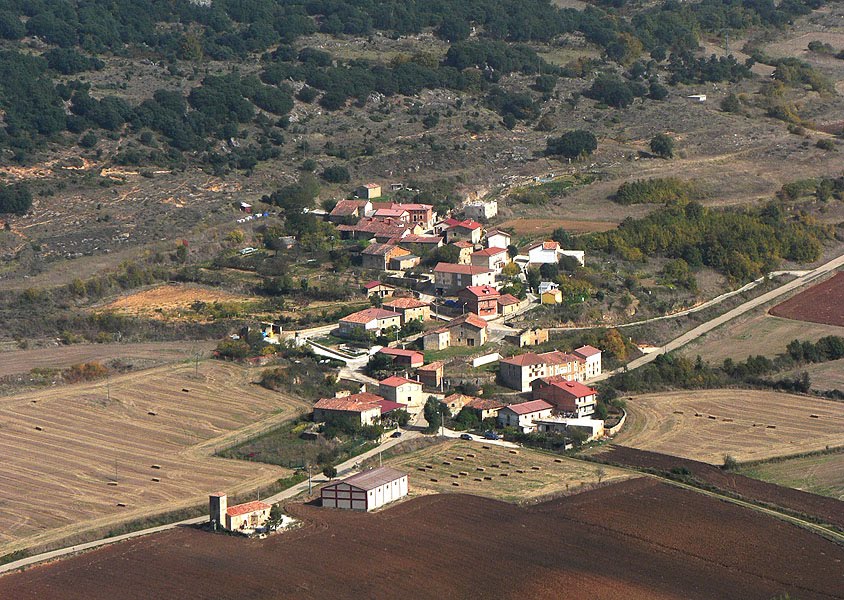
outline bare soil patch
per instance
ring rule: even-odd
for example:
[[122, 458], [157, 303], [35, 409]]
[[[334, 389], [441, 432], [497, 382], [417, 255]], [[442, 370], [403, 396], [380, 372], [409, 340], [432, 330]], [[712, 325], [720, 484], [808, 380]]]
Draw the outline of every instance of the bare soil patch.
[[781, 317], [803, 321], [826, 324], [844, 327], [844, 273], [837, 273], [835, 276], [802, 292], [771, 309], [770, 314]]
[[[568, 597], [653, 599], [770, 598], [783, 593], [806, 600], [839, 597], [844, 549], [813, 534], [749, 510], [647, 479], [636, 479], [528, 508], [467, 495], [432, 495], [402, 503], [373, 515], [298, 505], [291, 511], [307, 523], [302, 529], [254, 541], [184, 528], [133, 540], [0, 578], [0, 595], [21, 600], [134, 599], [177, 597], [184, 599], [381, 598], [401, 593], [410, 598], [553, 598]], [[762, 552], [759, 548], [800, 548], [799, 552]]]
[[[747, 500], [773, 505], [802, 514], [809, 515], [839, 528], [844, 528], [844, 502], [837, 500], [763, 481], [732, 472], [728, 472], [707, 463], [651, 452], [613, 445], [608, 451], [598, 454], [599, 458], [615, 464], [621, 464], [634, 467], [654, 469], [667, 472], [673, 470], [687, 469], [695, 479], [722, 490], [738, 495]], [[809, 457], [814, 460], [821, 458], [833, 458], [833, 456]]]
[[720, 465], [726, 453], [741, 461], [755, 460], [822, 449], [828, 445], [841, 444], [841, 433], [844, 429], [844, 403], [810, 397], [767, 391], [732, 389], [702, 390], [643, 395], [628, 400], [628, 420], [615, 442], [622, 445]]
[[175, 365], [133, 373], [96, 382], [16, 395], [0, 399], [0, 452], [4, 457], [4, 475], [0, 482], [0, 555], [21, 547], [44, 544], [92, 529], [200, 504], [208, 492], [221, 489], [236, 493], [264, 486], [289, 472], [276, 466], [212, 458], [213, 452], [246, 431], [267, 429], [305, 409], [305, 403], [253, 385], [254, 372], [235, 365], [206, 361], [194, 374], [194, 365]]

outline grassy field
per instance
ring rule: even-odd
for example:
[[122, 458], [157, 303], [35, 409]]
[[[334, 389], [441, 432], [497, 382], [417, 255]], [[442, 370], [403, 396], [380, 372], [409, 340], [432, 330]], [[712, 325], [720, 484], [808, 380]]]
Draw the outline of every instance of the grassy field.
[[797, 321], [771, 316], [765, 313], [757, 313], [735, 321], [708, 334], [683, 348], [682, 353], [687, 356], [701, 355], [703, 359], [718, 363], [729, 357], [735, 360], [744, 360], [750, 355], [760, 354], [770, 356], [785, 352], [786, 344], [795, 339], [813, 341], [828, 335], [844, 336], [844, 328], [821, 324]]
[[726, 453], [741, 461], [756, 460], [822, 449], [826, 446], [840, 444], [844, 423], [844, 403], [776, 392], [728, 389], [687, 392], [675, 392], [638, 396], [627, 401], [628, 413], [627, 423], [615, 440], [616, 444], [717, 464], [721, 463]]
[[844, 390], [844, 359], [822, 363], [805, 365], [784, 375], [792, 377], [798, 376], [804, 372], [809, 374], [813, 389], [820, 390], [830, 390], [835, 389]]
[[764, 463], [741, 468], [737, 471], [744, 475], [772, 483], [838, 499], [844, 501], [844, 453], [831, 454], [796, 458]]
[[102, 380], [0, 398], [0, 452], [4, 457], [4, 475], [0, 482], [0, 556], [21, 547], [46, 544], [94, 529], [108, 528], [122, 522], [196, 505], [211, 491], [224, 490], [234, 495], [270, 484], [290, 471], [276, 466], [212, 458], [213, 452], [277, 425], [306, 409], [305, 402], [270, 391], [253, 384], [258, 373], [240, 366], [212, 361], [200, 363], [197, 374], [191, 364], [171, 365]]
[[512, 502], [522, 502], [550, 495], [577, 491], [585, 486], [598, 483], [599, 479], [598, 468], [604, 469], [600, 481], [618, 481], [627, 477], [627, 472], [610, 467], [599, 467], [593, 464], [523, 448], [515, 450], [500, 446], [456, 440], [435, 445], [389, 459], [386, 464], [409, 471], [412, 492], [418, 494], [441, 493], [467, 493]]

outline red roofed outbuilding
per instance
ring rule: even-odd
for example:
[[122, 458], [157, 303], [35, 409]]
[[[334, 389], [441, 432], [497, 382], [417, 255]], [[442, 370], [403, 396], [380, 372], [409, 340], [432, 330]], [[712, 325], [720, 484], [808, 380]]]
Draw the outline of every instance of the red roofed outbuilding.
[[553, 376], [538, 379], [532, 382], [533, 398], [547, 401], [555, 406], [556, 411], [564, 415], [579, 418], [594, 414], [597, 401], [597, 391], [594, 389], [579, 382], [567, 380], [561, 376]]
[[460, 303], [464, 305], [467, 311], [484, 318], [491, 318], [497, 316], [498, 312], [498, 301], [500, 297], [500, 293], [493, 287], [486, 285], [480, 286], [469, 286], [459, 291], [457, 295]]

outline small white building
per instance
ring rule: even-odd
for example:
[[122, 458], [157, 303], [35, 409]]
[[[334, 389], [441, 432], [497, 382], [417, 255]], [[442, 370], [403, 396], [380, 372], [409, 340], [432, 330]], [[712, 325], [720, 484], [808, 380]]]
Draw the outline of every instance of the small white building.
[[499, 423], [502, 427], [513, 427], [518, 429], [524, 433], [529, 433], [536, 430], [535, 420], [536, 421], [552, 417], [553, 407], [550, 403], [543, 400], [533, 400], [516, 404], [512, 404], [504, 407], [499, 410], [497, 418]]
[[551, 240], [534, 243], [526, 249], [530, 265], [553, 264], [558, 263], [561, 256], [569, 256], [574, 258], [579, 262], [582, 267], [585, 263], [585, 252], [580, 250], [569, 250], [561, 249], [558, 242]]
[[481, 219], [488, 220], [494, 217], [498, 214], [498, 205], [497, 200], [490, 200], [488, 201], [482, 201], [472, 202], [464, 205], [464, 213], [467, 218], [474, 219]]
[[592, 346], [587, 345], [575, 349], [572, 353], [585, 361], [585, 377], [587, 380], [602, 374], [602, 351]]
[[511, 243], [511, 236], [506, 232], [499, 230], [492, 230], [487, 232], [486, 237], [486, 248], [508, 248]]
[[575, 418], [550, 417], [535, 421], [538, 433], [565, 433], [574, 430], [582, 431], [587, 434], [587, 442], [604, 436], [604, 421], [587, 417]]
[[362, 472], [337, 482], [329, 484], [321, 488], [320, 493], [322, 507], [369, 511], [375, 510], [386, 504], [397, 500], [408, 495], [408, 478], [407, 474], [389, 467], [381, 467]]

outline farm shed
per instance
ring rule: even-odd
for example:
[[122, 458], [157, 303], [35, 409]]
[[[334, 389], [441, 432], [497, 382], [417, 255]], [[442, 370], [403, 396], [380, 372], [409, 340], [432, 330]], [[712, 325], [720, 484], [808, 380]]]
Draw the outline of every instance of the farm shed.
[[210, 519], [218, 526], [230, 531], [239, 531], [254, 530], [264, 526], [270, 515], [271, 505], [261, 501], [255, 501], [231, 506], [227, 506], [227, 494], [220, 492], [209, 495], [209, 505]]
[[408, 494], [408, 478], [406, 473], [387, 467], [380, 467], [372, 470], [362, 472], [337, 482], [326, 485], [320, 491], [321, 502], [323, 507], [370, 511], [374, 510], [388, 503], [400, 499]]

